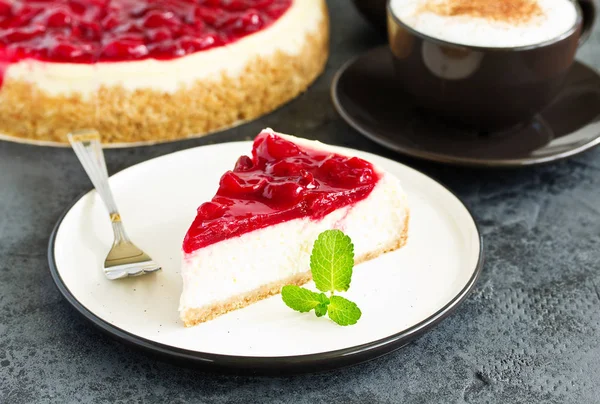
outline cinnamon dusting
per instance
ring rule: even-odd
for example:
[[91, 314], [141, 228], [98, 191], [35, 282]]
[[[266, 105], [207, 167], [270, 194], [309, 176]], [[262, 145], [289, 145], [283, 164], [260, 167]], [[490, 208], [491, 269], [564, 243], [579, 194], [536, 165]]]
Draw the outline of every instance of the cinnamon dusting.
[[533, 18], [543, 15], [541, 8], [536, 0], [428, 0], [421, 8], [420, 12], [431, 12], [443, 16], [469, 16], [515, 24], [528, 22]]

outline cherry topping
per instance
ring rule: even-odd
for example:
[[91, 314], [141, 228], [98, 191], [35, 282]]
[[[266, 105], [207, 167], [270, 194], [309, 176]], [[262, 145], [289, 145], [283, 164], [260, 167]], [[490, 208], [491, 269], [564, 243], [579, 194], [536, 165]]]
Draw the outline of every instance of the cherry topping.
[[66, 7], [60, 7], [37, 16], [36, 19], [43, 23], [44, 19], [48, 28], [54, 28], [69, 27], [73, 20], [69, 11]]
[[306, 188], [307, 189], [313, 189], [317, 188], [319, 184], [315, 179], [313, 174], [305, 170], [301, 170], [300, 175], [299, 184]]
[[0, 16], [5, 17], [6, 17], [10, 16], [11, 12], [11, 4], [3, 0], [0, 0]]
[[255, 10], [249, 10], [240, 16], [233, 17], [233, 16], [226, 20], [222, 26], [227, 30], [235, 34], [245, 34], [258, 31], [263, 27], [264, 23], [264, 17]]
[[222, 176], [218, 193], [225, 196], [237, 197], [241, 197], [255, 194], [256, 193], [262, 191], [266, 184], [266, 180], [262, 178], [252, 178], [245, 179], [242, 174], [237, 174], [231, 171], [229, 171]]
[[94, 49], [90, 44], [84, 44], [76, 45], [68, 43], [62, 43], [58, 42], [52, 47], [48, 51], [48, 56], [53, 58], [57, 60], [62, 60], [67, 62], [76, 61], [91, 61], [93, 57]]
[[183, 248], [188, 253], [207, 245], [254, 230], [285, 221], [303, 217], [318, 219], [338, 208], [356, 203], [368, 196], [379, 179], [372, 165], [367, 161], [354, 157], [350, 158], [332, 153], [309, 149], [269, 132], [263, 132], [254, 141], [252, 157], [240, 156], [233, 169], [222, 176], [219, 188], [212, 201], [201, 205], [196, 218], [185, 238]]
[[344, 187], [352, 187], [368, 183], [372, 180], [375, 175], [370, 166], [363, 165], [366, 161], [357, 158], [347, 159], [339, 156], [335, 156], [324, 161], [319, 168], [319, 172], [324, 176]]
[[254, 149], [253, 154], [260, 159], [264, 159], [270, 161], [279, 160], [288, 157], [298, 156], [300, 153], [300, 149], [294, 144], [279, 137], [266, 137], [257, 141], [255, 151]]
[[264, 190], [262, 196], [271, 203], [280, 206], [287, 206], [295, 204], [300, 200], [304, 192], [304, 188], [301, 184], [290, 181], [278, 183], [279, 182], [269, 183]]
[[41, 0], [0, 0], [0, 63], [10, 63], [26, 57], [59, 62], [92, 63], [103, 61], [125, 61], [149, 58], [169, 59], [227, 44], [266, 27], [273, 22], [290, 7], [292, 0]]
[[73, 12], [73, 13], [77, 15], [81, 15], [85, 13], [87, 8], [85, 3], [82, 1], [72, 0], [68, 2], [70, 8]]
[[34, 38], [40, 35], [44, 32], [44, 27], [39, 25], [25, 28], [10, 28], [1, 33], [0, 34], [0, 42], [7, 44], [18, 42], [26, 41]]
[[148, 54], [148, 50], [142, 39], [130, 36], [126, 36], [109, 42], [103, 48], [102, 55], [105, 60], [126, 60], [139, 58]]
[[243, 0], [225, 0], [222, 5], [226, 10], [231, 11], [239, 11], [243, 10], [247, 8], [247, 2]]
[[277, 161], [267, 167], [266, 171], [274, 176], [279, 176], [283, 177], [290, 176], [299, 176], [303, 170], [305, 165], [297, 162], [291, 159], [286, 159], [284, 160]]
[[198, 208], [198, 214], [203, 216], [207, 220], [212, 220], [216, 219], [220, 217], [224, 214], [227, 207], [214, 202], [207, 202], [203, 204]]
[[169, 40], [172, 38], [172, 33], [169, 29], [163, 28], [158, 28], [160, 29], [147, 30], [145, 36], [146, 34], [147, 41], [156, 43]]
[[172, 11], [167, 11], [153, 10], [146, 14], [144, 18], [142, 23], [143, 27], [148, 28], [171, 27], [175, 27], [181, 25], [181, 21]]
[[191, 53], [208, 48], [215, 44], [217, 40], [213, 35], [203, 35], [203, 37], [197, 38], [189, 36], [180, 37], [179, 41], [180, 47], [187, 53]]
[[205, 6], [200, 6], [195, 9], [195, 17], [200, 20], [205, 22], [207, 25], [217, 26], [221, 25], [221, 21], [223, 21], [227, 15], [225, 11], [221, 9], [209, 8]]
[[250, 171], [254, 166], [253, 162], [251, 158], [247, 156], [241, 156], [238, 160], [235, 165], [234, 172], [241, 172]]
[[120, 22], [119, 23], [119, 19], [116, 15], [112, 14], [109, 14], [102, 19], [101, 24], [102, 28], [107, 31], [110, 31], [119, 26]]

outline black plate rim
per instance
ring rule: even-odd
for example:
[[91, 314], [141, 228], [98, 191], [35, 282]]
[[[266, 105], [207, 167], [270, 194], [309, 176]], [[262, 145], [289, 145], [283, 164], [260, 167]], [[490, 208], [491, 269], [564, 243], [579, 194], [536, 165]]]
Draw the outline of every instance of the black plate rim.
[[[552, 156], [510, 159], [484, 159], [461, 157], [440, 153], [425, 151], [394, 142], [369, 130], [362, 125], [347, 112], [339, 98], [338, 93], [339, 82], [346, 70], [361, 58], [368, 58], [371, 53], [379, 52], [384, 48], [388, 48], [388, 45], [380, 45], [352, 58], [343, 64], [334, 75], [330, 89], [330, 96], [335, 109], [345, 122], [362, 135], [374, 142], [390, 150], [407, 156], [440, 163], [469, 167], [500, 168], [511, 168], [538, 165], [553, 162], [574, 156], [600, 145], [600, 134], [590, 141], [577, 147]], [[578, 64], [598, 74], [596, 70], [575, 59], [574, 64]]]
[[446, 186], [435, 179], [416, 169], [406, 166], [406, 167], [423, 175], [435, 182], [456, 198], [463, 206], [473, 221], [479, 242], [479, 253], [477, 263], [470, 278], [458, 294], [439, 310], [427, 318], [407, 329], [375, 341], [347, 348], [314, 354], [273, 357], [256, 357], [216, 354], [183, 349], [152, 341], [124, 330], [105, 321], [81, 304], [70, 291], [60, 275], [55, 259], [54, 248], [58, 231], [65, 217], [78, 201], [93, 190], [86, 191], [74, 199], [60, 215], [50, 235], [47, 254], [50, 272], [55, 285], [66, 300], [83, 318], [109, 336], [127, 345], [132, 346], [169, 362], [203, 369], [230, 373], [257, 374], [269, 376], [276, 376], [284, 374], [298, 374], [319, 372], [341, 368], [369, 361], [398, 350], [431, 329], [455, 311], [471, 293], [482, 271], [484, 260], [484, 244], [479, 226], [472, 212], [462, 199]]

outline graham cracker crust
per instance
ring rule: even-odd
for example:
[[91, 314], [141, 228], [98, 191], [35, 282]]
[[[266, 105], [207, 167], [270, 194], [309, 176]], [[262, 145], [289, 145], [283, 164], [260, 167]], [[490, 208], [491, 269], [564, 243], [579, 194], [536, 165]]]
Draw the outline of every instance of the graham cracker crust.
[[[190, 327], [213, 319], [228, 312], [246, 307], [261, 300], [280, 293], [283, 286], [291, 284], [301, 286], [312, 280], [311, 271], [300, 273], [279, 281], [264, 285], [254, 290], [244, 294], [235, 296], [227, 300], [205, 307], [188, 309], [181, 312], [180, 315], [185, 327]], [[367, 253], [359, 257], [355, 258], [355, 265], [376, 258], [385, 253], [399, 249], [407, 243], [408, 237], [408, 228], [410, 216], [409, 210], [407, 208], [403, 231], [399, 238], [395, 240], [387, 246], [381, 249]]]
[[0, 132], [9, 136], [31, 140], [68, 144], [66, 135], [74, 130], [94, 128], [100, 131], [104, 143], [165, 142], [204, 135], [256, 118], [270, 112], [299, 95], [323, 72], [329, 54], [329, 23], [326, 5], [323, 0], [323, 20], [316, 33], [307, 35], [304, 47], [298, 55], [291, 55], [280, 51], [269, 57], [258, 57], [249, 63], [239, 76], [231, 77], [224, 74], [219, 79], [211, 81], [203, 80], [172, 93], [161, 92], [149, 89], [130, 91], [122, 87], [101, 87], [93, 99], [85, 99], [78, 94], [56, 96], [48, 94], [27, 81], [7, 79], [0, 90]]

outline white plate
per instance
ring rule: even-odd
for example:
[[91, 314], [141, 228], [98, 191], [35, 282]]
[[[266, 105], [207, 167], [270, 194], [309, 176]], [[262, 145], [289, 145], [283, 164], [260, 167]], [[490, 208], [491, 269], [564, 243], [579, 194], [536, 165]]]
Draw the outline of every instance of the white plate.
[[404, 248], [356, 266], [350, 291], [345, 295], [360, 305], [363, 315], [357, 325], [342, 328], [325, 318], [294, 312], [285, 306], [278, 295], [192, 328], [184, 328], [177, 311], [181, 288], [180, 267], [182, 238], [195, 215], [197, 206], [213, 196], [222, 173], [231, 168], [239, 156], [251, 152], [251, 142], [236, 142], [193, 148], [154, 159], [129, 168], [111, 177], [110, 182], [126, 228], [134, 241], [164, 268], [153, 275], [114, 281], [106, 280], [101, 267], [114, 237], [105, 208], [95, 191], [87, 193], [73, 204], [59, 221], [50, 240], [49, 257], [52, 274], [61, 292], [74, 307], [95, 324], [117, 338], [169, 357], [228, 368], [252, 369], [259, 371], [309, 371], [342, 366], [370, 359], [401, 347], [441, 320], [464, 299], [474, 284], [482, 265], [482, 248], [480, 235], [472, 216], [458, 198], [434, 180], [406, 166], [378, 156], [353, 150], [340, 149], [378, 164], [400, 178], [409, 198], [411, 217], [408, 243]]

